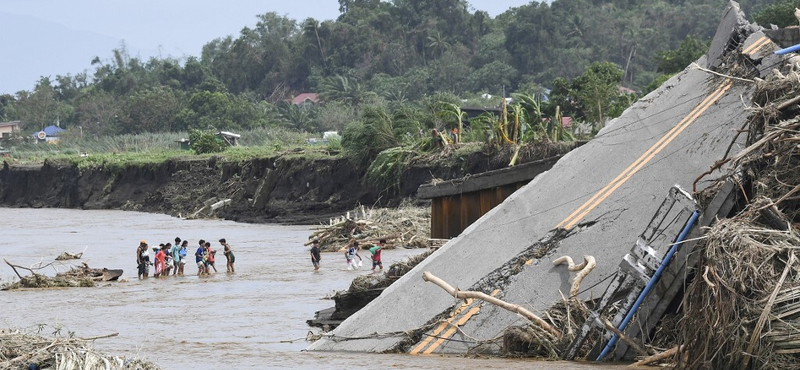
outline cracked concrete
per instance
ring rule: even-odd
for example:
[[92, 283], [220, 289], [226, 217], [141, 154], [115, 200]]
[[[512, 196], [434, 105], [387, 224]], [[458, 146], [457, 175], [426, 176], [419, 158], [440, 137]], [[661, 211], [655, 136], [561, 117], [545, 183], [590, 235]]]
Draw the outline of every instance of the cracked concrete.
[[[552, 268], [551, 259], [565, 255], [578, 259], [587, 253], [597, 258], [597, 267], [582, 283], [588, 289], [579, 296], [587, 299], [601, 295], [606, 285], [604, 280], [615, 273], [623, 255], [629, 251], [674, 184], [690, 190], [695, 179], [723, 156], [748, 117], [742, 100], [749, 101], [753, 91], [752, 84], [720, 77], [697, 69], [687, 68], [628, 109], [599, 132], [595, 139], [566, 155], [549, 171], [538, 176], [384, 291], [382, 295], [347, 320], [327, 337], [311, 345], [309, 350], [364, 351], [418, 351], [423, 344], [429, 353], [463, 353], [478, 341], [490, 340], [501, 334], [506, 327], [524, 322], [519, 316], [494, 307], [481, 307], [480, 303], [462, 304], [437, 287], [422, 280], [422, 272], [429, 271], [454, 286], [480, 290], [539, 313], [561, 298], [560, 292], [569, 292], [571, 275], [564, 268]], [[742, 16], [736, 9], [728, 10], [724, 19], [733, 29], [721, 25], [717, 39], [718, 48], [728, 49], [732, 35], [738, 37], [752, 28], [739, 18], [730, 19], [730, 14]], [[458, 323], [461, 331], [439, 333], [437, 322], [456, 312], [451, 321]], [[698, 184], [698, 190], [708, 185], [720, 172], [716, 172]], [[423, 330], [446, 339], [433, 341], [420, 334]], [[729, 54], [719, 53], [714, 57], [725, 62], [733, 59]], [[733, 144], [733, 154], [743, 147], [739, 144]], [[336, 338], [361, 338], [337, 342]], [[403, 335], [379, 335], [382, 333], [407, 333]], [[488, 351], [500, 349], [489, 346]], [[705, 63], [706, 56], [697, 62]]]

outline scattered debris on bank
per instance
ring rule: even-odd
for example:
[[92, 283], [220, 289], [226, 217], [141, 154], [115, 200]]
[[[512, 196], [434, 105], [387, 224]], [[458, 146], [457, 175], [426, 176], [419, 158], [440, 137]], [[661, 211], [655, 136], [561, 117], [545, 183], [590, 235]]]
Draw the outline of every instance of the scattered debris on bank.
[[210, 218], [214, 217], [218, 210], [231, 204], [232, 200], [231, 198], [219, 200], [217, 197], [213, 197], [203, 202], [203, 206], [197, 210], [186, 217], [186, 219], [197, 219]]
[[[0, 290], [10, 290], [26, 288], [47, 288], [70, 287], [93, 287], [99, 282], [118, 280], [124, 271], [120, 269], [91, 268], [84, 261], [81, 265], [72, 267], [67, 271], [58, 273], [52, 277], [41, 274], [36, 272], [53, 265], [52, 263], [36, 267], [27, 267], [15, 265], [4, 259], [5, 263], [13, 269], [19, 280], [15, 282], [3, 284], [0, 288]], [[18, 270], [25, 270], [30, 272], [30, 275], [22, 276]]]
[[116, 336], [115, 334], [91, 338], [77, 338], [70, 333], [69, 337], [46, 338], [38, 335], [28, 334], [18, 331], [6, 331], [0, 330], [0, 369], [93, 369], [116, 370], [161, 370], [155, 364], [138, 359], [127, 359], [123, 357], [106, 355], [95, 350], [92, 345], [94, 340]]
[[308, 246], [314, 238], [319, 240], [321, 250], [325, 252], [333, 252], [340, 251], [349, 246], [353, 240], [358, 241], [362, 248], [368, 248], [368, 245], [377, 243], [380, 238], [386, 238], [385, 250], [399, 247], [408, 248], [420, 248], [439, 247], [447, 240], [433, 239], [429, 238], [430, 232], [430, 211], [424, 207], [418, 207], [405, 203], [396, 208], [369, 208], [362, 206], [338, 218], [331, 219], [328, 225], [323, 225], [313, 232], [309, 239]]

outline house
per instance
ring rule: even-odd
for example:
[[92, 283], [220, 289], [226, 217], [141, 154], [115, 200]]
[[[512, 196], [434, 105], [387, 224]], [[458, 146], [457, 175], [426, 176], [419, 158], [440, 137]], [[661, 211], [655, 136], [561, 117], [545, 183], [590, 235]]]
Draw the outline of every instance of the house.
[[32, 134], [32, 137], [39, 142], [56, 143], [60, 140], [60, 134], [66, 130], [54, 125], [46, 127], [42, 130]]
[[19, 129], [20, 121], [12, 121], [10, 122], [0, 122], [0, 137], [9, 137], [13, 135], [15, 133], [19, 131]]
[[307, 108], [307, 109], [311, 108], [320, 102], [319, 96], [315, 93], [302, 93], [292, 99], [292, 104], [296, 105], [302, 108]]

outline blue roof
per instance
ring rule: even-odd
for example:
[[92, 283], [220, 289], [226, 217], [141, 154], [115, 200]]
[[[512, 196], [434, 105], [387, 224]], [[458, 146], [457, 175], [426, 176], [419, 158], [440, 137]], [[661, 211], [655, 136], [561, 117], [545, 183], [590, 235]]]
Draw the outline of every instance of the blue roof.
[[[65, 131], [65, 130], [57, 126], [53, 125], [52, 125], [43, 129], [42, 131], [44, 131], [48, 137], [53, 136], [58, 136], [59, 133]], [[31, 135], [35, 137], [36, 137], [38, 133], [39, 132], [36, 132]]]

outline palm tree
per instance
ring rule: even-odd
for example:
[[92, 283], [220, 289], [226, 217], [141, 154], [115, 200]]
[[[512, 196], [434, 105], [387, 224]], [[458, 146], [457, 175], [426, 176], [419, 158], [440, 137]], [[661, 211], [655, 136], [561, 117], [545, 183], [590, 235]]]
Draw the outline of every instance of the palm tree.
[[324, 80], [321, 87], [320, 96], [326, 101], [339, 101], [355, 107], [359, 105], [369, 96], [369, 92], [365, 91], [360, 83], [354, 78], [337, 75], [328, 77]]
[[450, 43], [446, 41], [446, 39], [438, 30], [435, 35], [431, 35], [427, 37], [428, 42], [427, 46], [432, 49], [435, 50], [440, 58], [444, 53], [444, 52], [450, 48]]

